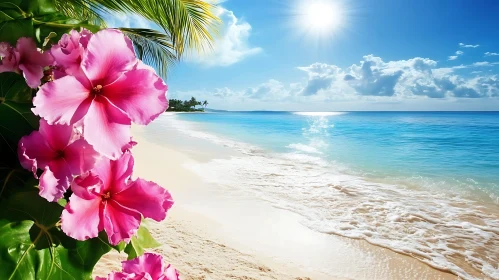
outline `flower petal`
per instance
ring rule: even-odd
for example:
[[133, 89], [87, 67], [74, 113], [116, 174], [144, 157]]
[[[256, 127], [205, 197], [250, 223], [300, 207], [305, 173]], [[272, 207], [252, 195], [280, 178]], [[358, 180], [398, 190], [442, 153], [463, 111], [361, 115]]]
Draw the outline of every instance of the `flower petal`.
[[57, 64], [65, 69], [67, 74], [71, 74], [77, 70], [80, 66], [81, 60], [81, 56], [83, 52], [83, 47], [78, 47], [72, 50], [68, 54], [64, 53], [63, 48], [59, 45], [54, 45], [50, 51], [54, 57]]
[[89, 40], [87, 48], [87, 52], [82, 61], [82, 67], [88, 78], [95, 83], [94, 86], [98, 84], [102, 85], [106, 85], [113, 82], [124, 72], [133, 69], [137, 61], [130, 39], [126, 38], [121, 31], [113, 29], [105, 29], [94, 34]]
[[102, 94], [107, 97], [109, 101], [128, 114], [129, 117], [136, 123], [146, 125], [162, 113], [168, 108], [168, 102], [166, 98], [167, 87], [159, 77], [151, 71], [143, 69], [138, 69], [127, 72], [122, 75], [113, 83], [105, 86]]
[[132, 140], [131, 138], [130, 141], [130, 142], [124, 145], [122, 148], [123, 153], [127, 152], [131, 152], [131, 148], [132, 148], [138, 144], [137, 142]]
[[98, 236], [100, 219], [99, 215], [101, 202], [100, 198], [88, 200], [83, 199], [73, 194], [70, 198], [69, 202], [66, 206], [62, 213], [61, 220], [62, 220], [61, 227], [64, 233], [73, 238], [79, 240], [86, 240]]
[[21, 138], [18, 144], [18, 154], [21, 165], [26, 169], [32, 171], [36, 178], [37, 168], [44, 169], [47, 165], [56, 155], [41, 133], [38, 131], [34, 131], [27, 136]]
[[31, 88], [37, 88], [41, 83], [41, 78], [44, 76], [43, 71], [43, 67], [38, 65], [37, 65], [25, 63], [19, 65], [19, 69], [23, 71], [23, 75], [26, 81], [28, 86]]
[[5, 42], [0, 42], [0, 73], [5, 72], [16, 72], [18, 68], [18, 63], [15, 55], [14, 48], [9, 44]]
[[27, 64], [35, 64], [43, 67], [50, 65], [53, 61], [52, 56], [48, 53], [42, 53], [38, 50], [35, 42], [32, 38], [28, 37], [22, 37], [17, 40], [15, 51], [16, 50], [17, 55], [23, 59], [18, 59], [18, 61], [22, 61]]
[[100, 156], [100, 154], [94, 150], [92, 146], [85, 141], [85, 139], [81, 138], [68, 145], [64, 151], [64, 157], [72, 173], [75, 175], [81, 174], [93, 168], [98, 160]]
[[149, 253], [144, 253], [143, 255], [134, 259], [122, 262], [122, 268], [123, 272], [129, 273], [142, 274], [145, 272], [149, 274], [153, 279], [157, 279], [163, 276], [165, 270], [162, 256], [157, 254]]
[[122, 272], [112, 272], [114, 273], [110, 273], [107, 278], [103, 278], [97, 277], [96, 280], [150, 280], [156, 280], [154, 279], [143, 277], [140, 275], [130, 274]]
[[83, 134], [88, 143], [92, 145], [96, 151], [111, 159], [117, 159], [122, 153], [122, 147], [130, 141], [130, 128], [131, 122], [129, 118], [121, 111], [108, 102], [104, 97], [96, 97], [90, 106], [84, 119]]
[[40, 119], [40, 126], [39, 131], [46, 141], [54, 151], [61, 151], [65, 149], [71, 141], [75, 134], [72, 126], [68, 125], [49, 125], [44, 119]]
[[139, 178], [135, 181], [130, 183], [126, 189], [121, 192], [114, 195], [113, 198], [123, 206], [137, 211], [142, 214], [146, 218], [151, 218], [157, 221], [160, 221], [166, 218], [166, 212], [173, 206], [173, 199], [167, 190], [154, 183]]
[[106, 203], [103, 213], [103, 222], [104, 228], [108, 236], [109, 241], [112, 245], [116, 245], [123, 240], [128, 241], [135, 233], [138, 229], [140, 225], [141, 217], [140, 213], [133, 211], [122, 206], [111, 199]]
[[156, 72], [154, 68], [144, 63], [140, 60], [139, 59], [137, 63], [134, 68], [135, 69], [142, 69], [149, 70], [156, 74]]
[[50, 124], [73, 124], [82, 118], [86, 114], [91, 103], [90, 92], [75, 76], [66, 76], [52, 82], [48, 82], [41, 87], [33, 101], [34, 107], [32, 111], [46, 120]]
[[35, 88], [39, 86], [41, 82], [40, 81], [43, 76], [43, 67], [48, 66], [52, 64], [53, 60], [52, 56], [48, 53], [43, 53], [39, 52], [33, 39], [27, 37], [23, 37], [18, 39], [16, 46], [16, 58], [19, 63], [19, 67], [23, 72], [23, 74], [27, 82], [28, 86]]
[[90, 171], [83, 174], [79, 176], [74, 179], [71, 185], [71, 189], [74, 195], [87, 200], [95, 199], [99, 196], [103, 189], [103, 182], [101, 177], [94, 173]]
[[70, 171], [68, 166], [64, 159], [60, 159], [51, 161], [45, 168], [43, 173], [40, 177], [39, 186], [39, 195], [44, 198], [51, 202], [55, 202], [64, 196], [64, 194], [68, 188], [73, 178]]
[[169, 264], [165, 272], [165, 274], [166, 278], [163, 280], [180, 280], [178, 271], [170, 264]]
[[112, 170], [113, 173], [112, 176], [113, 183], [110, 189], [115, 194], [120, 192], [127, 187], [128, 180], [132, 174], [134, 164], [134, 160], [133, 156], [129, 153], [125, 153], [117, 160], [111, 162]]

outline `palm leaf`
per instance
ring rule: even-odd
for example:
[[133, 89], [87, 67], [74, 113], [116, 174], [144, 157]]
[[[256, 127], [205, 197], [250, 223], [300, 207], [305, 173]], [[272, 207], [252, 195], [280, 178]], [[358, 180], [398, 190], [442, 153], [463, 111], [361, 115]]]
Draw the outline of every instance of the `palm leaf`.
[[118, 13], [125, 14], [130, 13], [137, 14], [150, 21], [158, 25], [167, 34], [171, 37], [171, 41], [177, 54], [179, 59], [187, 48], [191, 47], [202, 52], [207, 48], [211, 48], [211, 43], [213, 39], [212, 35], [217, 33], [220, 20], [214, 13], [215, 5], [201, 0], [123, 0], [119, 1], [115, 0], [55, 0], [66, 5], [75, 5], [84, 2], [92, 9], [98, 13]]
[[140, 59], [145, 63], [152, 66], [157, 69], [159, 75], [166, 78], [168, 70], [168, 66], [174, 65], [176, 63], [177, 59], [173, 45], [169, 36], [165, 34], [152, 29], [130, 28], [119, 28], [125, 34], [133, 41], [135, 50], [138, 57]]
[[67, 15], [79, 19], [89, 19], [101, 26], [105, 24], [103, 20], [106, 14], [127, 14], [131, 13], [136, 14], [156, 24], [163, 32], [148, 29], [130, 28], [121, 28], [133, 40], [138, 56], [148, 64], [156, 65], [160, 75], [166, 77], [167, 68], [180, 59], [187, 49], [192, 49], [202, 52], [212, 48], [213, 35], [217, 35], [220, 20], [215, 14], [215, 4], [208, 3], [203, 0], [55, 0], [57, 7]]
[[58, 11], [67, 17], [83, 21], [83, 20], [87, 20], [91, 24], [103, 27], [107, 27], [105, 21], [102, 17], [93, 6], [84, 0], [72, 0], [68, 2], [64, 1], [55, 1], [55, 5]]

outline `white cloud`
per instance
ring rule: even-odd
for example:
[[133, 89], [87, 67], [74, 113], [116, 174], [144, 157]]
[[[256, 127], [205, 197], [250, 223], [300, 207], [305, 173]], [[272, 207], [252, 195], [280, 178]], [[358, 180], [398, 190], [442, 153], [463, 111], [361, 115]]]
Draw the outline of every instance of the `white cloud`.
[[[493, 63], [483, 62], [444, 68], [438, 66], [438, 62], [428, 58], [417, 57], [406, 60], [385, 61], [381, 58], [373, 55], [366, 55], [360, 62], [347, 67], [323, 63], [315, 63], [308, 66], [298, 67], [305, 75], [305, 80], [299, 83], [288, 84], [272, 79], [245, 89], [232, 89], [226, 88], [184, 93], [185, 97], [195, 96], [199, 99], [207, 99], [213, 108], [244, 110], [270, 109], [275, 110], [358, 110], [373, 109], [388, 110], [393, 108], [420, 110], [457, 110], [464, 109], [475, 110], [499, 108], [499, 75], [492, 72], [471, 71], [479, 67], [487, 66], [491, 69], [495, 69]], [[458, 100], [468, 100], [463, 103]], [[171, 94], [177, 98], [176, 93]]]
[[244, 96], [252, 99], [267, 100], [282, 100], [290, 96], [290, 93], [281, 82], [271, 79], [270, 80], [255, 87], [249, 88], [245, 91]]
[[480, 46], [481, 45], [476, 44], [478, 45], [472, 45], [461, 43], [459, 43], [459, 46], [465, 48], [476, 48]]
[[484, 55], [487, 56], [499, 56], [499, 53], [491, 52], [485, 52]]
[[243, 20], [236, 17], [233, 12], [222, 7], [218, 7], [217, 14], [223, 21], [223, 26], [220, 34], [213, 44], [213, 49], [201, 54], [192, 52], [187, 55], [186, 60], [192, 62], [197, 63], [208, 67], [221, 66], [228, 66], [236, 63], [246, 58], [246, 57], [260, 53], [262, 49], [258, 47], [251, 47], [248, 41], [251, 34], [251, 25]]
[[481, 61], [483, 62], [476, 62], [471, 65], [474, 66], [479, 67], [482, 66], [492, 66], [489, 62], [485, 61]]
[[454, 53], [457, 55], [449, 56], [448, 59], [450, 61], [455, 60], [460, 56], [464, 54], [464, 52], [459, 50]]

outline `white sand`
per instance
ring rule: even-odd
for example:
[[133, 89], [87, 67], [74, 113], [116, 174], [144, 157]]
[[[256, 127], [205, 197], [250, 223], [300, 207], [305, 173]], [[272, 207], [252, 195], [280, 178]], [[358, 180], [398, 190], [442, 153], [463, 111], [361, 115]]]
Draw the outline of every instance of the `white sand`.
[[[145, 139], [143, 128], [133, 127], [134, 139], [140, 143], [132, 149], [135, 159], [135, 168], [134, 177], [139, 177], [156, 182], [170, 191], [176, 202], [165, 221], [160, 223], [148, 222], [153, 235], [163, 246], [152, 250], [161, 254], [179, 270], [182, 279], [347, 279], [457, 279], [453, 275], [438, 271], [412, 258], [398, 254], [386, 249], [370, 245], [366, 242], [317, 233], [302, 226], [295, 215], [275, 208], [251, 198], [227, 198], [185, 167], [196, 160], [207, 160], [207, 152], [198, 146], [193, 149], [197, 152], [188, 155], [171, 144], [159, 145]], [[112, 270], [120, 270], [120, 261], [127, 257], [112, 251], [97, 265], [94, 275], [103, 276]], [[194, 159], [193, 154], [200, 155]]]

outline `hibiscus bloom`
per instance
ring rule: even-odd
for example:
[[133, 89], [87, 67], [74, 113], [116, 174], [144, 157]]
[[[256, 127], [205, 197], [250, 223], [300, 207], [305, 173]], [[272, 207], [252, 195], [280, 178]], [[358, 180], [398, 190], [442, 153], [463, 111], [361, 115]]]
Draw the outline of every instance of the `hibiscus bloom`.
[[92, 33], [86, 29], [82, 29], [81, 33], [75, 30], [71, 30], [69, 34], [64, 34], [56, 45], [52, 46], [50, 52], [55, 60], [56, 66], [57, 71], [55, 71], [56, 75], [55, 74], [56, 78], [60, 78], [67, 74], [71, 75], [76, 72], [80, 70], [80, 66], [82, 61], [82, 57], [87, 46]]
[[176, 269], [169, 265], [165, 268], [162, 257], [163, 256], [151, 253], [146, 253], [141, 256], [131, 260], [122, 262], [122, 272], [114, 272], [109, 274], [107, 278], [96, 277], [96, 280], [124, 280], [122, 279], [137, 280], [143, 279], [152, 280], [179, 280], [179, 275]]
[[111, 244], [115, 245], [123, 240], [128, 241], [139, 227], [142, 217], [160, 221], [166, 218], [166, 213], [174, 203], [170, 194], [163, 188], [154, 183], [139, 178], [134, 181], [130, 179], [134, 162], [131, 153], [124, 153], [122, 157], [115, 161], [104, 159], [98, 162], [94, 168], [85, 174], [75, 178], [71, 187], [73, 193], [62, 214], [62, 230], [69, 236], [78, 240], [84, 240], [98, 236], [99, 231], [105, 230]]
[[162, 256], [150, 253], [145, 253], [145, 254], [132, 260], [121, 262], [122, 272], [114, 272], [108, 275], [107, 278], [100, 277], [96, 277], [95, 280], [121, 280], [125, 279], [134, 280], [139, 280], [143, 279], [152, 280], [179, 280], [178, 274], [177, 270], [170, 265], [165, 267]]
[[36, 179], [36, 172], [38, 168], [45, 170], [40, 177], [39, 187], [40, 191], [40, 195], [49, 201], [56, 201], [61, 198], [70, 185], [73, 179], [73, 175], [78, 175], [91, 169], [95, 164], [100, 155], [74, 130], [72, 126], [64, 125], [49, 125], [42, 119], [40, 123], [39, 131], [34, 131], [30, 135], [22, 137], [18, 144], [18, 152], [21, 165], [25, 168], [32, 171]]
[[5, 42], [1, 42], [0, 45], [0, 73], [5, 72], [17, 72], [18, 70], [18, 65], [16, 57], [14, 51], [14, 49], [9, 43]]
[[[5, 43], [1, 43], [3, 44], [0, 48], [4, 50], [4, 54], [0, 54], [2, 57], [2, 64], [0, 68], [0, 72], [18, 72], [22, 70], [23, 75], [28, 85], [32, 88], [36, 88], [41, 84], [41, 80], [44, 75], [43, 68], [52, 64], [53, 60], [52, 56], [48, 53], [43, 53], [38, 50], [34, 41], [32, 38], [22, 37], [18, 39], [15, 49], [7, 49]], [[7, 54], [6, 51], [10, 51]]]
[[66, 76], [45, 84], [41, 87], [33, 101], [35, 107], [33, 112], [45, 119], [51, 124], [73, 124], [81, 120], [83, 124], [83, 136], [100, 153], [111, 159], [118, 159], [122, 153], [122, 149], [130, 140], [130, 126], [132, 121], [136, 123], [146, 125], [166, 110], [168, 103], [166, 97], [167, 87], [163, 82], [154, 72], [139, 65], [139, 61], [134, 54], [132, 42], [117, 30], [108, 29], [97, 32], [89, 39], [87, 48], [82, 57], [81, 70], [76, 72], [73, 76]]

